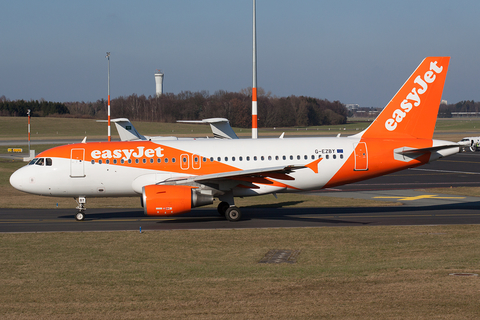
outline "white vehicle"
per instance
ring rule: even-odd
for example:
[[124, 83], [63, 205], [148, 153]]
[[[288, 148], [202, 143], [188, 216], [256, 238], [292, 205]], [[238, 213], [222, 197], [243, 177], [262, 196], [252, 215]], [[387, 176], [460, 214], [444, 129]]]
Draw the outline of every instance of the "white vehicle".
[[231, 221], [238, 221], [241, 217], [241, 210], [235, 206], [234, 198], [328, 188], [367, 179], [418, 166], [459, 152], [460, 144], [432, 139], [450, 57], [428, 57], [418, 67], [371, 125], [360, 133], [346, 137], [318, 137], [265, 139], [223, 139], [153, 140], [137, 139], [132, 141], [79, 143], [56, 147], [42, 152], [27, 165], [14, 172], [10, 178], [11, 185], [17, 189], [30, 193], [48, 196], [74, 197], [78, 203], [76, 219], [83, 220], [85, 216], [85, 205], [87, 197], [105, 197], [136, 196], [142, 198], [145, 215], [166, 216], [189, 212], [192, 208], [213, 203], [214, 199], [219, 199], [218, 212]]
[[465, 146], [465, 147], [461, 149], [467, 149], [468, 146], [472, 152], [473, 152], [477, 151], [480, 147], [480, 136], [477, 137], [466, 137], [462, 139], [458, 142], [459, 144]]

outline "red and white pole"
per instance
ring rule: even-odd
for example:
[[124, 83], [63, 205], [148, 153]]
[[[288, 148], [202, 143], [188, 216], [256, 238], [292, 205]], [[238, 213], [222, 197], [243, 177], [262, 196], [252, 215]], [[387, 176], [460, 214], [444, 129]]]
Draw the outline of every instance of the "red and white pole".
[[108, 51], [106, 56], [108, 60], [108, 108], [107, 112], [108, 120], [108, 140], [110, 143], [111, 139], [111, 133], [110, 118], [111, 120], [110, 113], [110, 51], [109, 53]]
[[252, 139], [257, 139], [258, 135], [257, 122], [257, 70], [256, 55], [257, 57], [256, 48], [256, 0], [253, 0], [253, 73], [252, 96]]
[[31, 133], [30, 126], [31, 111], [29, 108], [27, 112], [28, 118], [28, 142], [29, 156], [30, 154], [30, 131]]

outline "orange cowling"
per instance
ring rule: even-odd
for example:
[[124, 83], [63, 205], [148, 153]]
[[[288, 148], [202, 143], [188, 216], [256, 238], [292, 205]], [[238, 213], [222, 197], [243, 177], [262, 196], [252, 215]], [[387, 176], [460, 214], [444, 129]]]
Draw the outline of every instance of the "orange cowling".
[[143, 202], [145, 215], [152, 216], [175, 215], [191, 211], [192, 205], [191, 206], [192, 196], [192, 187], [188, 186], [168, 185], [149, 185], [143, 187]]

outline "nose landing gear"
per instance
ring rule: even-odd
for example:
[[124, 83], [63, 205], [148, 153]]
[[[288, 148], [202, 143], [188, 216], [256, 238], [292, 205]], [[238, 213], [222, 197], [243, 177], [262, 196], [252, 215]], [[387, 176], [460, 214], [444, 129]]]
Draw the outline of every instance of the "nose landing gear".
[[78, 221], [82, 221], [85, 219], [85, 215], [86, 207], [85, 209], [86, 198], [84, 197], [78, 197], [78, 201], [77, 198], [74, 198], [78, 205], [77, 205], [76, 209], [78, 209], [78, 211], [75, 216], [75, 219]]

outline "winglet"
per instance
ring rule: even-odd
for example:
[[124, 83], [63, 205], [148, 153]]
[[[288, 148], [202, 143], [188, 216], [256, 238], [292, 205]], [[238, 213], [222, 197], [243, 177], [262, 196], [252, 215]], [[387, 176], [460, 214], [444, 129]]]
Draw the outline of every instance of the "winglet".
[[311, 170], [315, 172], [313, 173], [318, 173], [318, 163], [324, 158], [318, 158], [318, 159], [313, 161], [310, 163], [306, 165], [306, 167], [311, 169]]

